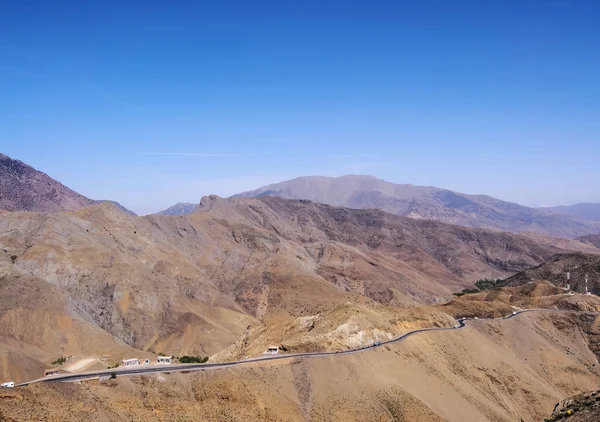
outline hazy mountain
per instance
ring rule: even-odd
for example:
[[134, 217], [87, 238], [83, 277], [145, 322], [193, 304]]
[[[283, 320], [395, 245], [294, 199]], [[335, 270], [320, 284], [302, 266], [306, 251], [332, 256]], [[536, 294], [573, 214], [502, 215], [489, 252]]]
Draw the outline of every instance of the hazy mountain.
[[196, 210], [199, 204], [185, 203], [179, 203], [155, 214], [157, 215], [176, 216], [190, 214]]
[[482, 195], [468, 195], [439, 188], [390, 183], [370, 176], [350, 175], [336, 178], [316, 176], [299, 178], [267, 186], [237, 195], [243, 197], [278, 196], [289, 199], [305, 199], [330, 205], [361, 209], [375, 208], [399, 215], [413, 218], [432, 219], [465, 226], [488, 228], [517, 232], [532, 231], [551, 236], [570, 238], [600, 231], [600, 223], [581, 220], [575, 217], [534, 209]]
[[567, 206], [545, 207], [537, 209], [548, 211], [551, 211], [574, 216], [578, 217], [582, 219], [593, 221], [600, 221], [600, 203], [580, 203], [575, 205]]
[[[75, 211], [98, 203], [105, 202], [105, 200], [92, 200], [68, 188], [46, 174], [37, 170], [21, 161], [13, 159], [0, 153], [0, 209], [8, 211], [31, 211], [42, 212]], [[137, 215], [114, 201], [106, 201], [112, 203], [124, 212], [130, 215]]]

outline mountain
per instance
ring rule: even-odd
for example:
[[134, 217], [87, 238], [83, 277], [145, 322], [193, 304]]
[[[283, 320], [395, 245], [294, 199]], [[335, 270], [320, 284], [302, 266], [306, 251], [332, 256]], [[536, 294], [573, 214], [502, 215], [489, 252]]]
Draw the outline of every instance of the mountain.
[[538, 208], [539, 210], [550, 211], [573, 216], [586, 220], [595, 221], [600, 221], [600, 203], [581, 203], [569, 206], [564, 206], [548, 207]]
[[[13, 211], [27, 211], [44, 212], [75, 211], [85, 207], [104, 202], [106, 200], [92, 200], [68, 188], [44, 173], [37, 170], [21, 161], [13, 159], [0, 153], [0, 210]], [[115, 201], [107, 201], [112, 203], [128, 215], [136, 215]]]
[[[11, 372], [24, 366], [33, 368], [48, 364], [62, 354], [127, 357], [131, 347], [145, 353], [200, 354], [211, 355], [234, 343], [250, 325], [323, 314], [337, 306], [352, 303], [359, 307], [408, 306], [442, 302], [480, 278], [504, 277], [542, 263], [555, 254], [568, 251], [596, 253], [600, 250], [581, 242], [455, 226], [436, 221], [412, 219], [374, 210], [356, 210], [274, 197], [224, 199], [212, 196], [203, 198], [196, 213], [183, 216], [129, 216], [107, 201], [72, 213], [4, 213], [0, 221], [0, 360], [12, 362], [2, 368]], [[402, 328], [392, 323], [390, 330]]]
[[394, 184], [369, 176], [350, 175], [334, 178], [317, 176], [303, 177], [263, 187], [256, 190], [235, 195], [243, 197], [277, 196], [289, 199], [304, 199], [331, 205], [360, 209], [380, 209], [387, 212], [416, 219], [432, 219], [469, 227], [478, 227], [517, 232], [532, 231], [551, 236], [571, 238], [600, 231], [600, 223], [585, 221], [573, 217], [542, 210], [538, 210], [492, 198], [484, 195], [468, 195], [434, 187]]
[[190, 214], [196, 210], [199, 204], [185, 203], [179, 203], [155, 214], [157, 215], [176, 216]]
[[[451, 299], [453, 294], [481, 278], [506, 277], [544, 262], [557, 254], [568, 252], [600, 253], [599, 249], [579, 241], [550, 238], [532, 233], [516, 234], [452, 225], [437, 221], [407, 218], [372, 209], [359, 210], [270, 196], [225, 199], [212, 196], [202, 198], [195, 213], [182, 216], [130, 216], [108, 201], [70, 213], [4, 213], [0, 219], [0, 381], [26, 381], [39, 377], [42, 370], [61, 356], [77, 359], [60, 367], [65, 371], [82, 371], [89, 362], [107, 367], [131, 357], [156, 359], [157, 353], [210, 356], [212, 362], [260, 355], [269, 344], [284, 345], [288, 353], [355, 348], [390, 339], [414, 328], [453, 326], [460, 315], [501, 316], [523, 307], [553, 306], [561, 309], [600, 310], [599, 297], [559, 295], [561, 289], [546, 285], [509, 287]], [[556, 401], [598, 381], [594, 316], [577, 313], [530, 313], [508, 320], [469, 322], [469, 328], [450, 332], [428, 332], [363, 353], [325, 358], [284, 360], [267, 364], [253, 363], [223, 370], [159, 374], [94, 381], [89, 384], [55, 383], [35, 384], [23, 389], [0, 389], [0, 420], [70, 420], [74, 403], [87, 403], [77, 411], [81, 420], [117, 421], [161, 419], [246, 420], [334, 420], [489, 421], [540, 420]]]
[[0, 208], [9, 211], [31, 211], [42, 212], [73, 211], [95, 204], [92, 200], [71, 190], [49, 176], [18, 160], [12, 159], [4, 154], [0, 154]]

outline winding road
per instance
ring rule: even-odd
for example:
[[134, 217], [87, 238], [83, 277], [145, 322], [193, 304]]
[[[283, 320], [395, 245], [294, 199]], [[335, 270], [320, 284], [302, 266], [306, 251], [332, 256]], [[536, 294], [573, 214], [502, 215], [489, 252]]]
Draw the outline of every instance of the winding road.
[[546, 309], [527, 309], [514, 312], [504, 317], [496, 318], [459, 318], [456, 325], [452, 327], [440, 327], [419, 329], [407, 332], [395, 338], [359, 348], [344, 351], [328, 352], [304, 353], [266, 356], [250, 359], [220, 363], [186, 364], [152, 365], [153, 366], [140, 365], [130, 368], [125, 367], [73, 374], [63, 374], [45, 377], [16, 385], [18, 387], [41, 382], [70, 382], [104, 377], [109, 378], [113, 373], [117, 376], [146, 374], [151, 373], [161, 373], [179, 371], [214, 370], [260, 362], [286, 359], [327, 357], [347, 355], [364, 352], [383, 346], [399, 342], [419, 333], [434, 331], [445, 331], [461, 329], [466, 326], [467, 321], [476, 320], [488, 321], [493, 320], [507, 320], [524, 313], [535, 312], [551, 312], [574, 313], [600, 315], [600, 312], [589, 312]]

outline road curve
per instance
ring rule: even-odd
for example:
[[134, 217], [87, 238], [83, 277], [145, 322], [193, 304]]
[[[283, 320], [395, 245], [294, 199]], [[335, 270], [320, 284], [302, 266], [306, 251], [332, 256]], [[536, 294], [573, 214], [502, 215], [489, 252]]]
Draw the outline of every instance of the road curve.
[[600, 315], [600, 312], [589, 312], [546, 309], [527, 309], [514, 312], [506, 316], [498, 318], [459, 318], [456, 325], [452, 327], [440, 327], [416, 329], [405, 333], [395, 338], [359, 348], [342, 351], [328, 352], [304, 353], [266, 356], [250, 359], [220, 363], [188, 364], [155, 365], [149, 366], [141, 365], [130, 368], [125, 367], [73, 374], [64, 374], [37, 379], [16, 385], [18, 387], [41, 382], [70, 382], [101, 377], [109, 377], [113, 373], [117, 376], [180, 371], [213, 370], [259, 362], [287, 359], [329, 357], [346, 355], [364, 352], [379, 347], [399, 342], [409, 337], [420, 333], [432, 331], [445, 331], [461, 329], [466, 326], [467, 321], [476, 320], [507, 320], [524, 313], [535, 312], [549, 312], [574, 313]]

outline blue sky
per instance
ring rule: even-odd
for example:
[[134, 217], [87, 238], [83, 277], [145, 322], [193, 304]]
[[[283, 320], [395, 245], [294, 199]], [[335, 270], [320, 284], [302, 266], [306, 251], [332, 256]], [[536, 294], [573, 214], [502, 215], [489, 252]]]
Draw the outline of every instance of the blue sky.
[[180, 201], [197, 202], [202, 195], [216, 193], [224, 196], [301, 175], [370, 174], [397, 183], [432, 185], [467, 193], [482, 193], [532, 206], [564, 204], [586, 201], [600, 202], [600, 24], [600, 5], [594, 1], [374, 1], [180, 2], [9, 1], [0, 1], [0, 152], [25, 161], [91, 198], [111, 198], [140, 213], [154, 212]]

